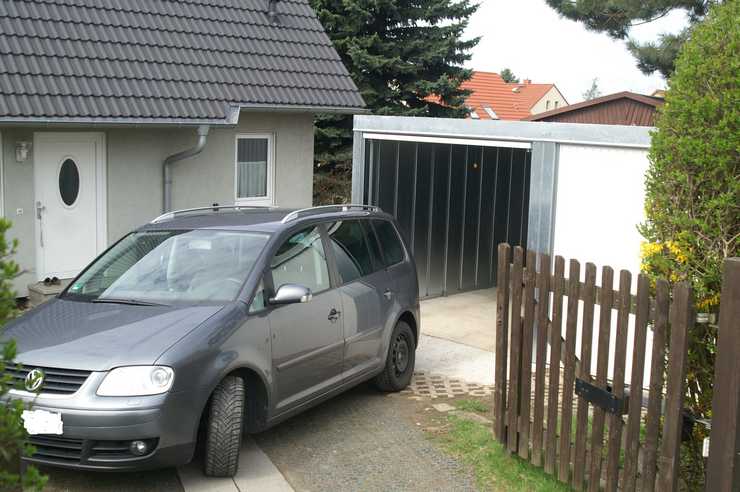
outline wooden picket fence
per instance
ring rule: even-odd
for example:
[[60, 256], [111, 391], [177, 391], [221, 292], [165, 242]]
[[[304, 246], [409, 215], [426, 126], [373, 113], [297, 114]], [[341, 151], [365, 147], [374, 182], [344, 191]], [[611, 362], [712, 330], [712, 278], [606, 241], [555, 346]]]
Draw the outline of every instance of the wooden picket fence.
[[[505, 243], [498, 246], [498, 264], [494, 410], [494, 432], [497, 439], [512, 453], [538, 466], [578, 490], [598, 491], [603, 486], [608, 490], [676, 490], [678, 478], [688, 328], [694, 316], [691, 287], [684, 283], [677, 284], [670, 293], [668, 282], [658, 280], [652, 296], [648, 277], [638, 275], [636, 295], [631, 294], [632, 275], [626, 270], [619, 271], [619, 290], [613, 290], [614, 270], [608, 266], [603, 267], [600, 286], [596, 285], [596, 266], [590, 262], [585, 265], [585, 281], [581, 283], [581, 264], [571, 259], [566, 279], [564, 258], [556, 256], [552, 275], [550, 257], [517, 247], [513, 250]], [[643, 408], [647, 333], [650, 328], [653, 334], [647, 406]], [[633, 347], [627, 346], [630, 314], [634, 315]], [[626, 358], [628, 349], [632, 352], [631, 379], [626, 382]], [[613, 310], [616, 314], [615, 346], [610, 347]], [[612, 379], [608, 380], [610, 356], [613, 360]], [[575, 354], [580, 325], [580, 354]], [[600, 306], [598, 320], [594, 317], [595, 305]], [[592, 347], [595, 331], [598, 338], [597, 345]], [[596, 372], [591, 372], [595, 357]]]

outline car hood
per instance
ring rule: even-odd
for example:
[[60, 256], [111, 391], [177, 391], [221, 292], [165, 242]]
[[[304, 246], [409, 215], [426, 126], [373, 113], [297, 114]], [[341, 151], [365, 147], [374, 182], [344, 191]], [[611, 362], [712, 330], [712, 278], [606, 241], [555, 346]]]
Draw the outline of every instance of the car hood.
[[154, 363], [161, 354], [199, 325], [219, 311], [224, 306], [138, 306], [115, 304], [82, 302], [59, 299], [54, 299], [31, 311], [7, 325], [2, 339], [15, 339], [17, 346], [16, 363], [46, 367], [101, 371], [124, 365], [144, 365]]

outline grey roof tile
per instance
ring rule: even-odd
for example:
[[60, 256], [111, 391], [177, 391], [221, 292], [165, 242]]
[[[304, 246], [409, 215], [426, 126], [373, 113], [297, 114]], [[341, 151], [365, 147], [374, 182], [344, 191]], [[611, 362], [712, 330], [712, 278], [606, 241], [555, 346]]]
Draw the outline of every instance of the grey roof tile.
[[226, 120], [233, 106], [302, 107], [360, 109], [364, 104], [356, 87], [306, 0], [279, 0], [278, 5], [278, 22], [272, 23], [266, 14], [267, 0], [0, 0], [0, 119], [45, 118], [84, 118], [154, 120]]

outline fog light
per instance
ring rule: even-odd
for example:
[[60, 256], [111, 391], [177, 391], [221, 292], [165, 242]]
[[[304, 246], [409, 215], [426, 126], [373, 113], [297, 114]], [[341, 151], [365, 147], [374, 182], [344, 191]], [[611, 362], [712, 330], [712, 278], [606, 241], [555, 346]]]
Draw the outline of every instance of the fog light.
[[131, 453], [136, 456], [142, 456], [148, 453], [148, 446], [146, 442], [139, 440], [135, 440], [137, 441], [132, 441], [129, 448]]

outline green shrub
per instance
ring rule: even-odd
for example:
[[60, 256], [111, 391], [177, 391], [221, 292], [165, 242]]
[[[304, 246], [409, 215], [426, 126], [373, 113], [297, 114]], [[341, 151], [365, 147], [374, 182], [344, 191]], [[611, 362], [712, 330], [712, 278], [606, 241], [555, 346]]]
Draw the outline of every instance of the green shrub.
[[[694, 288], [697, 313], [706, 313], [714, 320], [719, 310], [722, 262], [726, 257], [739, 255], [740, 249], [740, 55], [740, 1], [733, 0], [713, 7], [706, 19], [695, 27], [677, 59], [675, 72], [670, 80], [665, 102], [658, 118], [650, 152], [650, 167], [646, 176], [646, 221], [639, 229], [647, 241], [643, 246], [642, 270], [653, 278], [666, 278], [673, 282], [688, 280]], [[703, 322], [695, 324], [690, 331], [688, 362], [686, 406], [695, 415], [711, 419], [712, 384], [716, 341], [716, 325]], [[704, 434], [703, 429], [697, 429], [684, 464], [695, 470], [701, 470], [700, 440]]]
[[[23, 470], [20, 466], [20, 456], [29, 454], [34, 450], [25, 444], [26, 434], [20, 415], [26, 408], [20, 400], [12, 400], [7, 405], [0, 403], [0, 490], [40, 490], [47, 480], [32, 465]], [[11, 258], [17, 248], [17, 242], [6, 240], [6, 233], [11, 225], [8, 220], [0, 218], [0, 332], [5, 323], [17, 315], [15, 294], [10, 281], [18, 275], [20, 271], [18, 266]], [[5, 373], [5, 368], [13, 363], [16, 353], [16, 346], [12, 340], [0, 339], [0, 399], [4, 398], [13, 386], [10, 378]]]

